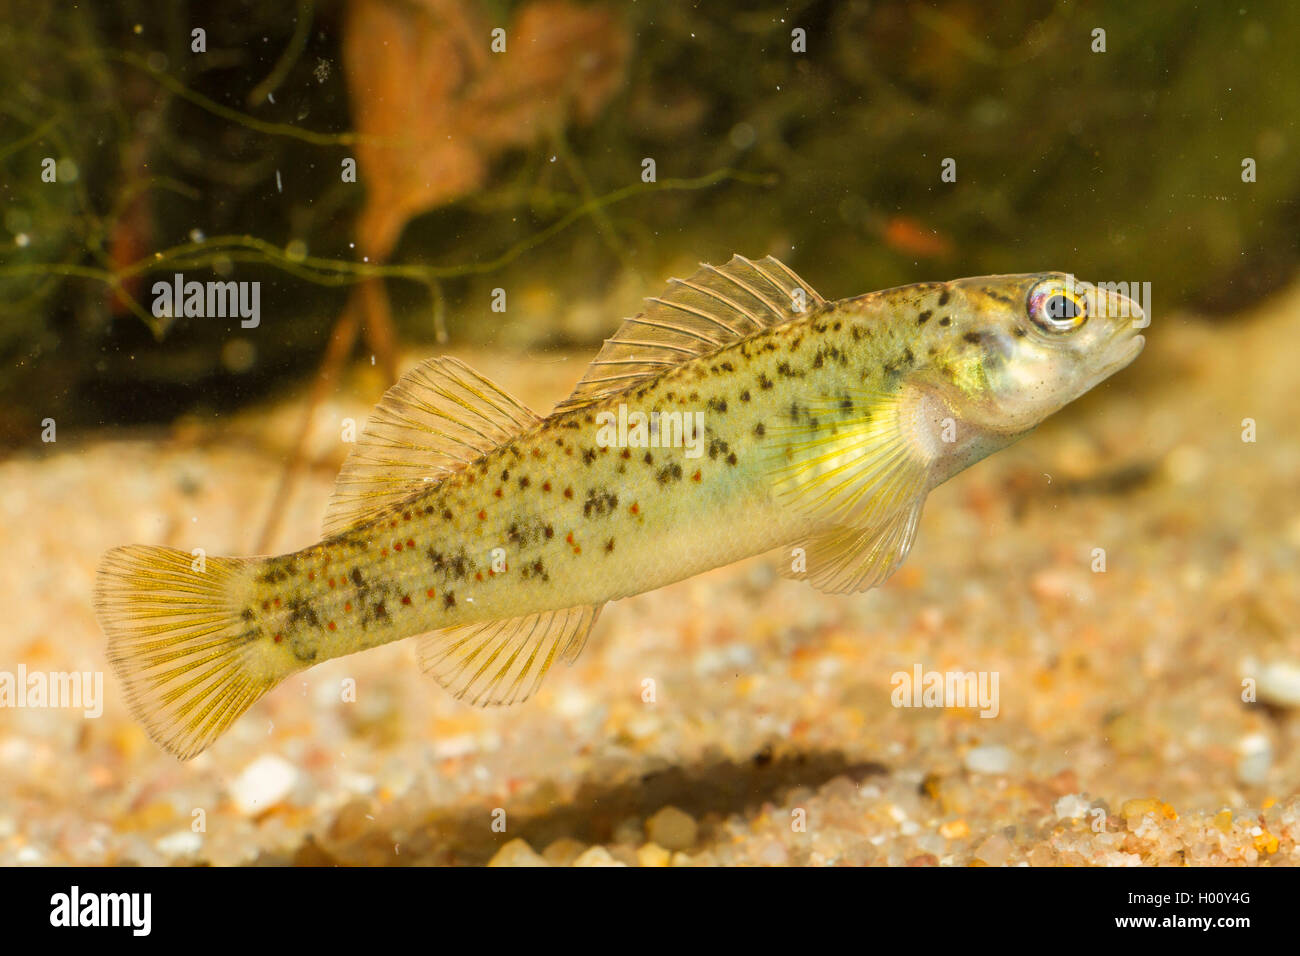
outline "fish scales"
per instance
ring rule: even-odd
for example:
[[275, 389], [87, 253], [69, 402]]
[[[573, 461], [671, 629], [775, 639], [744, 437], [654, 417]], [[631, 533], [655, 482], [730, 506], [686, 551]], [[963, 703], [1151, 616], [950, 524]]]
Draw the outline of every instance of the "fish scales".
[[[214, 567], [195, 571], [185, 553], [141, 546], [110, 551], [101, 570], [96, 603], [131, 705], [156, 741], [184, 758], [200, 751], [254, 700], [289, 674], [318, 662], [420, 634], [422, 663], [452, 692], [477, 702], [506, 703], [531, 694], [555, 656], [576, 657], [601, 605], [786, 545], [810, 565], [790, 571], [826, 591], [861, 590], [881, 583], [906, 556], [926, 493], [952, 474], [1012, 441], [1137, 354], [1142, 341], [1109, 315], [1136, 305], [1060, 274], [990, 277], [909, 286], [826, 303], [774, 259], [757, 264], [738, 258], [722, 270], [709, 267], [675, 286], [607, 344], [572, 400], [540, 420], [464, 368], [431, 361], [394, 387], [354, 470], [341, 475], [343, 529], [298, 552], [261, 559], [209, 559]], [[629, 412], [699, 425], [680, 446], [601, 437]], [[421, 482], [403, 484], [386, 472], [401, 471], [420, 443], [404, 437], [423, 428], [459, 449]], [[1054, 338], [1076, 331], [1035, 298], [1051, 293], [1056, 311], [1091, 310], [1094, 340], [1063, 353]], [[435, 422], [456, 417], [460, 436], [443, 434], [410, 409]], [[422, 395], [471, 395], [434, 407]]]

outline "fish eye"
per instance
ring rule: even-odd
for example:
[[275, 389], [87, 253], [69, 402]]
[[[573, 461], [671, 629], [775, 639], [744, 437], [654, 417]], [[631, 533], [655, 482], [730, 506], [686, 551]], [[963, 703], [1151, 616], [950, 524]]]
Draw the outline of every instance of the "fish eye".
[[1055, 333], [1072, 331], [1079, 328], [1086, 322], [1088, 315], [1086, 298], [1067, 283], [1052, 279], [1040, 283], [1031, 291], [1027, 305], [1029, 316], [1036, 325], [1048, 332]]

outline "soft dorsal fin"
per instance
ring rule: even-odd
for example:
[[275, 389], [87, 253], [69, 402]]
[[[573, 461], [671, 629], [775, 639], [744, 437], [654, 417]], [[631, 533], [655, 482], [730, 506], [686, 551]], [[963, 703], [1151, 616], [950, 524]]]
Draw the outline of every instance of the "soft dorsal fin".
[[469, 624], [427, 633], [418, 639], [417, 654], [421, 667], [457, 698], [479, 706], [512, 704], [527, 699], [537, 688], [557, 656], [572, 664], [583, 648], [601, 609], [598, 604], [537, 613], [514, 618]]
[[770, 255], [756, 262], [737, 255], [722, 268], [705, 264], [688, 279], [671, 279], [664, 295], [647, 299], [647, 308], [635, 318], [626, 319], [612, 338], [608, 339], [571, 396], [556, 406], [556, 412], [587, 405], [688, 360], [717, 351], [728, 344], [822, 306], [826, 301], [786, 265]]
[[539, 417], [467, 365], [454, 358], [442, 357], [425, 361], [406, 373], [388, 390], [373, 411], [359, 439], [342, 466], [324, 518], [323, 529], [327, 536], [361, 523], [473, 461], [540, 421]]

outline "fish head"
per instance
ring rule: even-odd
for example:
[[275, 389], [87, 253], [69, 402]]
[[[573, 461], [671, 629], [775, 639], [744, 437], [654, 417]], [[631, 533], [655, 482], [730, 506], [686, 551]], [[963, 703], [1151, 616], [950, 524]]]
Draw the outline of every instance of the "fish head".
[[963, 278], [944, 285], [952, 299], [945, 324], [932, 323], [934, 366], [953, 410], [967, 423], [989, 433], [1011, 436], [1023, 433], [1132, 362], [1145, 346], [1139, 330], [1147, 325], [1145, 313], [1137, 303], [1112, 288], [1084, 282], [1065, 272]]

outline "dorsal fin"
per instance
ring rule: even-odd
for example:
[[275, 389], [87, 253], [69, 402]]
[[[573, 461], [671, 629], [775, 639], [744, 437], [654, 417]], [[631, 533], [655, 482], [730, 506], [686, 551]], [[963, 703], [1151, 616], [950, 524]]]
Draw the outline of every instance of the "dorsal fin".
[[402, 376], [385, 394], [372, 413], [358, 441], [341, 468], [323, 522], [324, 535], [332, 535], [363, 522], [480, 457], [540, 421], [539, 417], [464, 363], [448, 356], [425, 361]]
[[512, 704], [527, 699], [537, 688], [557, 656], [572, 664], [583, 648], [601, 609], [599, 604], [536, 613], [513, 618], [468, 624], [427, 633], [418, 638], [417, 654], [421, 667], [457, 698], [479, 706]]
[[722, 268], [705, 264], [688, 279], [671, 279], [664, 295], [647, 299], [647, 308], [635, 318], [626, 319], [612, 338], [608, 339], [573, 393], [554, 410], [561, 411], [587, 405], [688, 360], [717, 351], [728, 344], [822, 306], [826, 301], [786, 265], [770, 255], [755, 263], [737, 254]]

